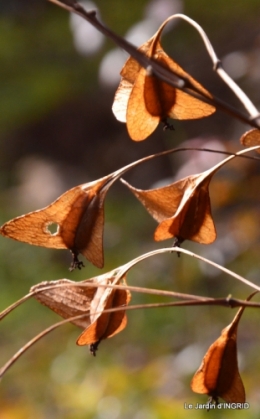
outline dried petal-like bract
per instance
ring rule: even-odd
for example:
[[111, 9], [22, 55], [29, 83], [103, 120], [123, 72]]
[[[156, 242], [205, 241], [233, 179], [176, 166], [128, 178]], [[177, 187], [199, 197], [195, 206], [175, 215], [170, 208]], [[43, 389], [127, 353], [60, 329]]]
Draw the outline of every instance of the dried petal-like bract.
[[109, 309], [124, 307], [129, 304], [131, 297], [130, 292], [126, 289], [118, 289], [108, 286], [111, 285], [126, 284], [125, 276], [118, 279], [114, 270], [105, 274], [78, 283], [66, 279], [55, 281], [43, 282], [32, 287], [30, 291], [38, 301], [66, 319], [86, 314], [81, 318], [72, 320], [71, 323], [85, 329], [77, 340], [77, 344], [81, 346], [89, 344], [94, 355], [101, 340], [111, 337], [123, 330], [126, 326], [127, 322], [127, 318], [124, 310], [111, 311], [105, 312]]
[[[142, 190], [134, 188], [121, 178], [121, 180], [133, 193], [140, 201], [151, 215], [159, 224], [154, 233], [154, 240], [159, 241], [175, 237], [178, 243], [189, 240], [205, 244], [211, 244], [216, 238], [216, 230], [212, 216], [209, 192], [209, 186], [214, 173], [235, 156], [228, 157], [210, 169], [197, 175], [190, 175], [171, 184], [163, 187], [149, 190]], [[242, 151], [237, 154], [242, 154], [247, 151]]]
[[[79, 283], [66, 279], [54, 281], [45, 281], [32, 287], [30, 291], [34, 293], [34, 298], [42, 304], [46, 306], [65, 319], [85, 314], [87, 315], [81, 319], [82, 318], [70, 321], [77, 326], [84, 329], [90, 324], [90, 304], [97, 290], [95, 283], [98, 283], [94, 279], [86, 280]], [[87, 283], [88, 287], [83, 285]]]
[[[115, 308], [123, 307], [129, 304], [131, 296], [130, 292], [127, 290], [119, 289], [115, 289], [108, 287], [102, 288], [100, 287], [97, 291], [91, 303], [90, 314], [91, 323], [78, 338], [77, 343], [79, 345], [91, 345], [91, 349], [94, 355], [101, 340], [107, 338], [111, 337], [123, 330], [126, 326], [127, 322], [127, 318], [124, 310], [107, 312], [104, 310]], [[111, 284], [115, 285], [116, 283], [113, 277], [104, 276], [103, 284], [106, 285]], [[125, 278], [121, 279], [125, 282]]]
[[[167, 117], [181, 120], [202, 118], [210, 115], [215, 111], [214, 107], [160, 80], [155, 76], [137, 63], [134, 58], [130, 57], [126, 62], [121, 72], [122, 79], [116, 92], [112, 109], [114, 114], [119, 121], [126, 122], [128, 132], [131, 138], [136, 141], [140, 141], [146, 139], [156, 128], [160, 121], [165, 121]], [[165, 53], [160, 43], [160, 39], [162, 31], [171, 18], [170, 16], [161, 26], [154, 36], [142, 45], [139, 49], [149, 57], [157, 60], [162, 66], [172, 70], [174, 74], [185, 80], [189, 85], [190, 90], [195, 87], [196, 91], [211, 99], [210, 93], [204, 88]]]
[[[221, 335], [209, 348], [199, 368], [195, 374], [191, 382], [191, 387], [194, 392], [202, 394], [208, 394], [212, 400], [218, 402], [218, 397], [220, 397], [227, 402], [241, 403], [245, 402], [245, 389], [238, 370], [237, 351], [237, 331], [238, 325], [245, 307], [241, 307], [235, 317], [231, 324], [222, 330]], [[248, 301], [255, 293], [255, 292], [249, 296]]]
[[[260, 147], [260, 130], [258, 129], [252, 129], [244, 133], [240, 139], [241, 144], [246, 147], [256, 146], [259, 145]], [[260, 148], [255, 150], [257, 151], [255, 152], [260, 153]]]
[[[74, 187], [63, 194], [55, 201], [45, 208], [22, 215], [13, 219], [1, 226], [0, 232], [3, 236], [34, 245], [59, 249], [69, 249], [73, 254], [73, 259], [72, 268], [77, 267], [81, 268], [82, 262], [77, 261], [77, 257], [80, 253], [98, 268], [102, 268], [104, 264], [103, 245], [104, 217], [104, 204], [107, 192], [114, 182], [124, 173], [149, 158], [149, 156], [136, 161], [98, 180]], [[56, 226], [56, 233], [51, 233], [51, 227]]]

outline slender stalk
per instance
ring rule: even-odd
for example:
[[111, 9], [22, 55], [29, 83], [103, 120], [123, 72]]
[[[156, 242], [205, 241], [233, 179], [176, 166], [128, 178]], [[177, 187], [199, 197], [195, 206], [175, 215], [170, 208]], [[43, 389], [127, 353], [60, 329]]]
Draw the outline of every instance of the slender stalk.
[[184, 20], [194, 27], [200, 35], [205, 45], [207, 51], [213, 63], [213, 68], [238, 98], [249, 114], [252, 119], [256, 119], [260, 117], [259, 112], [252, 102], [245, 93], [226, 72], [223, 68], [221, 60], [217, 56], [211, 43], [207, 35], [201, 26], [197, 22], [185, 15], [181, 14], [176, 14], [172, 16], [172, 19], [176, 19], [178, 18]]
[[34, 295], [33, 293], [29, 293], [11, 305], [0, 313], [0, 321], [7, 315], [16, 308], [23, 303], [29, 299]]
[[[123, 306], [104, 310], [100, 313], [110, 312], [141, 309], [149, 309], [170, 307], [187, 306], [195, 306], [213, 305], [229, 307], [243, 307], [260, 308], [260, 303], [253, 303], [248, 301], [233, 299], [229, 298], [222, 298], [218, 299], [210, 298], [205, 298], [202, 300], [191, 300], [177, 301], [165, 303], [156, 303], [135, 305], [127, 306]], [[42, 338], [54, 330], [63, 325], [72, 321], [83, 318], [87, 315], [86, 314], [82, 314], [59, 322], [47, 328], [34, 337], [15, 353], [3, 366], [0, 370], [0, 379], [2, 379], [5, 374], [18, 359], [29, 349]], [[122, 287], [125, 289], [126, 287]]]
[[169, 248], [163, 248], [151, 251], [138, 257], [122, 267], [117, 276], [118, 280], [126, 274], [133, 266], [142, 261], [150, 257], [152, 257], [158, 254], [167, 253], [171, 253], [175, 252], [178, 253], [182, 253], [195, 258], [204, 262], [216, 268], [232, 277], [254, 289], [260, 292], [260, 287], [243, 277], [217, 263], [210, 260], [199, 255], [182, 248], [178, 247], [171, 247]]

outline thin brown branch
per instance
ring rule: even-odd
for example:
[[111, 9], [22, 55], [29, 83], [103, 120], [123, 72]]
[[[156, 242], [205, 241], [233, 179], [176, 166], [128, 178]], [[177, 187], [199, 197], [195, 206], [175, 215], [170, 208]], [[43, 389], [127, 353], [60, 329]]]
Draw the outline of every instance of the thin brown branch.
[[172, 19], [180, 18], [180, 19], [184, 20], [194, 27], [200, 35], [205, 45], [207, 51], [211, 59], [213, 64], [213, 68], [218, 74], [222, 79], [234, 93], [248, 112], [252, 120], [260, 117], [259, 112], [256, 108], [252, 102], [244, 92], [234, 81], [226, 72], [222, 66], [222, 62], [217, 56], [213, 47], [207, 35], [201, 26], [197, 22], [185, 15], [181, 14], [176, 14], [172, 16]]
[[0, 321], [5, 317], [12, 311], [26, 301], [31, 298], [34, 294], [35, 293], [29, 293], [8, 307], [0, 313]]
[[[191, 300], [177, 301], [165, 303], [159, 303], [143, 304], [119, 307], [107, 309], [102, 311], [102, 313], [108, 312], [112, 312], [124, 310], [149, 309], [154, 308], [158, 308], [188, 306], [202, 306], [207, 305], [222, 306], [232, 308], [237, 307], [260, 308], [260, 303], [252, 302], [245, 300], [240, 300], [229, 297], [225, 298], [220, 298], [216, 299], [212, 298], [205, 298], [202, 300], [196, 300], [198, 301]], [[5, 374], [16, 361], [29, 349], [37, 342], [52, 331], [65, 324], [78, 319], [83, 318], [87, 315], [83, 314], [58, 322], [49, 327], [37, 335], [15, 353], [4, 365], [0, 370], [0, 379], [2, 379]]]

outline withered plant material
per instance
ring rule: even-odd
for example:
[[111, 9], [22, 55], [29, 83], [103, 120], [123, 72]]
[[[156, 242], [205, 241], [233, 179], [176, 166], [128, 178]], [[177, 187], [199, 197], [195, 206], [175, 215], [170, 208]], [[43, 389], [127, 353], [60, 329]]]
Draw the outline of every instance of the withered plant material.
[[77, 344], [81, 346], [86, 345], [90, 345], [91, 352], [95, 355], [96, 351], [101, 340], [111, 337], [123, 330], [126, 327], [127, 321], [125, 310], [121, 310], [112, 312], [104, 312], [105, 310], [128, 305], [132, 296], [128, 290], [111, 288], [105, 286], [110, 285], [126, 284], [125, 275], [121, 278], [117, 280], [116, 271], [112, 271], [105, 274], [77, 283], [66, 279], [55, 281], [43, 282], [32, 287], [30, 292], [35, 293], [34, 298], [64, 318], [67, 319], [83, 314], [87, 315], [81, 319], [77, 319], [70, 322], [81, 328], [85, 329], [78, 339]]
[[[90, 323], [90, 304], [97, 290], [95, 284], [99, 281], [92, 279], [86, 280], [79, 283], [66, 279], [54, 281], [45, 281], [32, 287], [29, 291], [34, 293], [34, 298], [42, 304], [46, 306], [65, 319], [86, 313], [86, 317], [74, 320], [71, 323], [83, 329], [87, 328]], [[90, 286], [83, 286], [87, 283]]]
[[[253, 129], [244, 133], [240, 139], [241, 144], [246, 147], [249, 147], [259, 145], [260, 147], [260, 130], [258, 129]], [[255, 150], [257, 151], [255, 152], [260, 153], [260, 148]]]
[[[128, 305], [132, 296], [129, 291], [121, 289], [105, 288], [99, 287], [90, 305], [90, 317], [91, 323], [78, 338], [77, 344], [81, 346], [86, 345], [90, 345], [90, 349], [94, 356], [101, 340], [109, 338], [122, 331], [127, 326], [127, 317], [124, 310], [108, 312], [104, 312], [104, 310], [121, 307]], [[104, 277], [103, 284], [117, 284], [116, 279], [107, 275]], [[125, 282], [126, 278], [125, 276], [119, 280]]]
[[[77, 259], [80, 253], [96, 266], [102, 268], [104, 264], [103, 239], [104, 223], [104, 204], [107, 192], [114, 182], [127, 171], [138, 165], [157, 157], [169, 154], [182, 149], [172, 149], [145, 157], [130, 164], [98, 180], [74, 187], [62, 195], [55, 201], [48, 206], [42, 209], [28, 213], [10, 220], [0, 227], [0, 232], [3, 236], [34, 245], [59, 249], [70, 249], [74, 258], [70, 269], [79, 268], [85, 265]], [[162, 219], [169, 217], [163, 215], [165, 211], [163, 207], [168, 204], [163, 203], [163, 194], [162, 196], [162, 203], [159, 204], [160, 209], [159, 213], [155, 217], [159, 216], [161, 221], [160, 211], [162, 210]], [[202, 180], [202, 175], [197, 175], [198, 179], [191, 184], [195, 185]], [[53, 225], [56, 229], [56, 232], [51, 232]], [[189, 192], [194, 191], [191, 185]], [[250, 150], [245, 150], [240, 154], [245, 153]], [[173, 203], [173, 209], [178, 207]], [[181, 198], [181, 192], [177, 193]], [[219, 166], [215, 166], [216, 171]], [[148, 191], [149, 195], [153, 191]], [[227, 160], [234, 157], [230, 156]], [[141, 193], [145, 194], [145, 190]]]
[[[108, 190], [115, 180], [114, 173], [101, 179], [75, 187], [66, 192], [50, 205], [42, 209], [17, 217], [6, 223], [0, 229], [0, 233], [4, 236], [34, 245], [59, 249], [70, 249], [73, 255], [73, 260], [72, 268], [76, 267], [80, 268], [83, 264], [78, 261], [77, 257], [80, 253], [96, 266], [102, 268], [104, 264], [103, 249], [104, 207], [104, 201]], [[53, 235], [49, 229], [53, 225], [58, 229]]]
[[[146, 139], [156, 128], [161, 120], [165, 122], [167, 117], [181, 120], [202, 118], [210, 115], [216, 110], [213, 106], [199, 100], [180, 90], [161, 81], [155, 76], [140, 65], [134, 58], [130, 57], [126, 62], [121, 72], [122, 79], [116, 92], [112, 109], [114, 114], [119, 121], [126, 122], [128, 132], [131, 138], [136, 141], [140, 141]], [[189, 87], [212, 99], [212, 95], [208, 92], [165, 53], [160, 43], [161, 34], [166, 24], [173, 18], [171, 17], [164, 21], [155, 35], [142, 45], [139, 49], [149, 57], [155, 59], [163, 66], [173, 71], [188, 83]]]
[[[106, 195], [109, 189], [118, 178], [124, 173], [135, 166], [160, 155], [168, 153], [168, 151], [145, 157], [136, 161], [98, 180], [77, 186], [69, 190], [48, 206], [42, 209], [31, 212], [13, 219], [7, 222], [0, 227], [0, 235], [33, 245], [51, 248], [62, 249], [68, 249], [72, 252], [73, 258], [71, 266], [71, 270], [77, 267], [80, 269], [84, 264], [78, 260], [78, 255], [81, 254], [94, 265], [100, 269], [104, 266], [103, 238], [104, 226], [104, 206]], [[56, 232], [52, 233], [51, 228], [56, 227]], [[175, 151], [173, 148], [169, 153]]]
[[94, 10], [87, 11], [77, 2], [73, 0], [48, 0], [51, 2], [65, 9], [70, 12], [75, 13], [80, 16], [94, 26], [99, 31], [116, 43], [116, 45], [123, 49], [137, 61], [142, 66], [148, 69], [151, 75], [151, 70], [160, 79], [177, 88], [181, 89], [191, 95], [197, 96], [199, 100], [212, 104], [212, 107], [216, 107], [241, 121], [259, 129], [260, 125], [259, 112], [251, 101], [225, 71], [220, 60], [217, 56], [206, 34], [200, 25], [192, 19], [185, 15], [181, 14], [172, 15], [169, 19], [177, 18], [186, 21], [195, 28], [201, 37], [205, 45], [206, 49], [213, 64], [213, 68], [227, 85], [235, 94], [246, 109], [250, 116], [245, 115], [241, 112], [215, 96], [208, 97], [208, 91], [205, 98], [203, 93], [197, 90], [194, 85], [190, 86], [190, 80], [185, 80], [176, 76], [168, 67], [163, 67], [160, 63], [144, 54], [133, 45], [104, 25], [98, 19]]
[[189, 176], [165, 187], [149, 190], [141, 190], [133, 187], [124, 181], [124, 182], [145, 207], [155, 220], [160, 223], [156, 229], [154, 235], [154, 240], [160, 241], [175, 237], [177, 245], [181, 244], [185, 240], [189, 240], [205, 244], [211, 244], [216, 238], [216, 231], [214, 222], [212, 216], [208, 186], [213, 175], [203, 178], [201, 173], [200, 175]]
[[[205, 394], [209, 395], [212, 400], [218, 403], [218, 398], [220, 397], [227, 402], [234, 403], [244, 403], [246, 398], [244, 386], [239, 373], [237, 357], [237, 331], [239, 322], [244, 311], [245, 307], [241, 307], [237, 313], [231, 324], [222, 330], [221, 335], [209, 348], [191, 382], [191, 389], [196, 393]], [[255, 292], [249, 296], [247, 300], [249, 300], [257, 293]]]
[[[132, 192], [140, 201], [151, 215], [159, 224], [154, 233], [154, 240], [159, 241], [175, 237], [177, 245], [181, 243], [185, 240], [189, 240], [204, 244], [211, 244], [216, 238], [216, 231], [214, 221], [212, 217], [209, 190], [210, 183], [213, 176], [222, 166], [236, 156], [230, 156], [208, 170], [196, 175], [190, 175], [167, 186], [149, 190], [142, 190], [135, 188], [122, 179], [121, 180]], [[245, 150], [236, 154], [242, 154], [247, 151]]]

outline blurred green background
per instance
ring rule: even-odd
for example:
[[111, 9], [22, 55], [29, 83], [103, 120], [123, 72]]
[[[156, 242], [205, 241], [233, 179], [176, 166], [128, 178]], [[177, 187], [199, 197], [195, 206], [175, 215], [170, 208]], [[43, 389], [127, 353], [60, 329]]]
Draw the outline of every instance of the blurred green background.
[[[46, 1], [12, 0], [0, 3], [0, 170], [1, 224], [14, 217], [45, 206], [70, 187], [99, 178], [138, 158], [179, 145], [235, 150], [240, 149], [239, 138], [248, 127], [221, 113], [200, 121], [174, 122], [175, 131], [163, 132], [160, 128], [147, 140], [137, 145], [129, 139], [124, 125], [115, 120], [110, 108], [119, 78], [118, 73], [126, 58], [110, 41], [98, 36], [88, 25], [83, 28], [64, 11]], [[207, 348], [232, 319], [235, 312], [224, 308], [178, 308], [130, 311], [126, 330], [112, 339], [102, 342], [96, 358], [91, 357], [87, 348], [77, 347], [74, 342], [81, 331], [72, 325], [63, 326], [36, 344], [11, 368], [1, 381], [0, 402], [0, 419], [89, 419], [163, 419], [175, 416], [179, 418], [190, 417], [190, 411], [184, 410], [184, 403], [204, 403], [208, 398], [191, 393], [189, 383]], [[151, 36], [168, 15], [178, 12], [184, 12], [203, 26], [228, 71], [259, 107], [260, 52], [259, 1], [193, 0], [123, 0], [96, 0], [96, 5], [104, 22], [115, 31], [139, 45]], [[2, 310], [28, 292], [31, 286], [39, 282], [65, 278], [83, 280], [114, 268], [141, 254], [171, 243], [153, 243], [152, 236], [156, 224], [134, 198], [118, 182], [109, 192], [106, 203], [105, 246], [105, 267], [101, 272], [89, 264], [81, 271], [69, 273], [70, 255], [68, 251], [56, 251], [34, 247], [0, 237], [0, 306]], [[212, 259], [259, 284], [259, 191], [260, 177], [259, 164], [239, 159], [224, 167], [213, 180], [211, 188], [212, 205], [219, 238], [209, 247], [185, 242], [184, 247]], [[137, 266], [128, 276], [129, 284], [218, 297], [230, 295], [245, 299], [251, 289], [216, 270], [185, 256], [178, 258], [175, 254], [158, 256]], [[180, 22], [164, 32], [163, 44], [170, 55], [212, 92], [241, 110], [242, 106], [211, 69], [211, 63], [197, 34], [186, 24]], [[206, 416], [259, 418], [259, 311], [247, 309], [244, 313], [239, 329], [239, 360], [250, 409], [246, 411], [191, 411], [194, 419]], [[1, 338], [0, 365], [4, 364], [21, 346], [46, 327], [59, 320], [58, 316], [35, 301], [28, 301], [1, 321]], [[157, 181], [178, 178], [205, 170], [217, 162], [222, 157], [194, 151], [155, 160], [140, 167], [125, 176], [135, 187], [152, 188]], [[162, 298], [134, 294], [132, 303], [167, 301]]]

